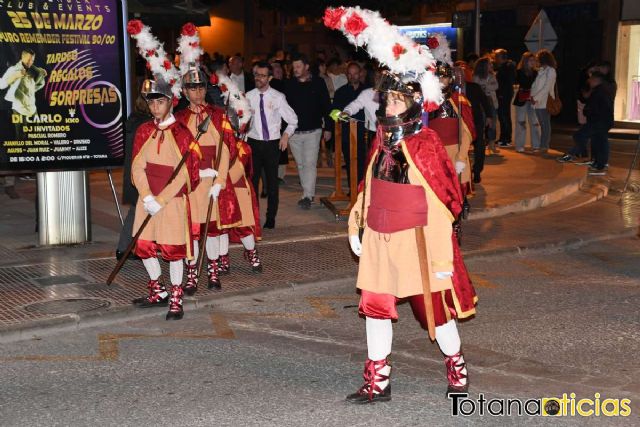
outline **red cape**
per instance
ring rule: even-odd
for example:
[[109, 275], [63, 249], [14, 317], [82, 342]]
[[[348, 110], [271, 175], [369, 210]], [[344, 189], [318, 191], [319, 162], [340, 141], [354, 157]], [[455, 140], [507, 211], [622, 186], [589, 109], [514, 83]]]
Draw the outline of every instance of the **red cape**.
[[[170, 125], [165, 131], [169, 130], [172, 134], [175, 140], [181, 154], [185, 154], [189, 150], [194, 138], [189, 130], [183, 124], [176, 120], [176, 122]], [[132, 159], [135, 159], [144, 145], [157, 129], [153, 120], [141, 124], [137, 129], [134, 140], [132, 155]], [[192, 149], [191, 154], [185, 163], [190, 179], [190, 183], [192, 190], [199, 183], [198, 156]]]
[[[454, 92], [451, 97], [450, 101], [452, 101], [455, 105], [457, 110], [460, 104], [462, 107], [462, 118], [465, 124], [468, 128], [472, 136], [472, 140], [476, 140], [476, 132], [473, 119], [472, 107], [470, 102], [464, 95], [460, 95], [456, 92]], [[460, 102], [458, 101], [460, 97]]]
[[[241, 219], [241, 213], [230, 178], [228, 176], [225, 188], [221, 190], [218, 200], [218, 206], [220, 214], [220, 225], [223, 229], [224, 227], [238, 223]], [[211, 126], [214, 126], [220, 135], [224, 144], [228, 147], [230, 154], [230, 164], [237, 154], [236, 139], [231, 127], [226, 117], [224, 109], [206, 104], [205, 107], [205, 112], [211, 119]], [[187, 126], [191, 117], [195, 113], [187, 107], [175, 114], [177, 120]]]
[[[251, 193], [251, 199], [255, 225], [254, 226], [254, 233], [256, 240], [261, 239], [261, 232], [260, 219], [259, 206], [255, 191], [252, 184], [253, 167], [252, 162], [252, 153], [251, 148], [244, 140], [238, 140], [237, 145], [239, 148], [235, 151], [238, 153], [237, 160], [238, 161], [242, 162], [245, 172], [246, 184], [249, 188]], [[235, 231], [235, 229], [230, 229], [230, 238], [231, 242], [238, 243], [240, 242], [240, 236]]]
[[[419, 171], [438, 198], [457, 219], [462, 210], [463, 197], [456, 172], [437, 133], [429, 128], [424, 128], [418, 133], [404, 139], [408, 153]], [[456, 235], [452, 233], [454, 275], [452, 279], [454, 291], [460, 304], [461, 313], [458, 315], [474, 310], [476, 298], [476, 294], [471, 282], [467, 269], [463, 261]], [[370, 152], [367, 163], [369, 165], [379, 151], [379, 147], [382, 142], [382, 131], [379, 127]], [[363, 181], [361, 181], [359, 191], [362, 191]]]

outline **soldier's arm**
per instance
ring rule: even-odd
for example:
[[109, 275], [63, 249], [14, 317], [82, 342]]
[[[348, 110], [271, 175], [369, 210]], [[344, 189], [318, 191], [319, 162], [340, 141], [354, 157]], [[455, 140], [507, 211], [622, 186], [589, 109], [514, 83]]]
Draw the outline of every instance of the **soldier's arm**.
[[219, 165], [217, 170], [218, 174], [213, 183], [214, 184], [220, 184], [223, 189], [226, 187], [227, 177], [229, 173], [230, 159], [230, 154], [229, 149], [226, 144], [222, 141], [222, 135], [219, 144], [222, 144], [222, 148]]

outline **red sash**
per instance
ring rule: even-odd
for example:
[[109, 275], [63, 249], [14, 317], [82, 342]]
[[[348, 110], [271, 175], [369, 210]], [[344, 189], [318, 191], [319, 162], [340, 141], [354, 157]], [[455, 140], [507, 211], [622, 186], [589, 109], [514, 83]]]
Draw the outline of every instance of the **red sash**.
[[200, 151], [202, 155], [199, 165], [200, 169], [204, 169], [213, 168], [215, 158], [217, 154], [216, 151], [216, 146], [200, 146]]
[[374, 231], [387, 234], [427, 225], [427, 201], [423, 187], [418, 185], [399, 184], [373, 178], [371, 184], [371, 193], [370, 205], [368, 209], [367, 222], [368, 227]]
[[[158, 196], [165, 187], [166, 187], [171, 176], [174, 170], [172, 166], [156, 164], [147, 162], [145, 172], [150, 189], [154, 196]], [[187, 193], [187, 186], [186, 185], [178, 192], [177, 197]]]

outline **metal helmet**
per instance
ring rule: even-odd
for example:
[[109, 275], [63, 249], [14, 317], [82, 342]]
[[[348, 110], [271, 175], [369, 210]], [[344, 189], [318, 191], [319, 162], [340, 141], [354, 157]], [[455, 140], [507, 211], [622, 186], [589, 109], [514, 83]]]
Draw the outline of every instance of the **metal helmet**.
[[[386, 133], [390, 134], [390, 142], [397, 142], [405, 137], [418, 133], [422, 126], [422, 115], [424, 98], [420, 84], [415, 73], [395, 74], [385, 70], [382, 74], [375, 88], [379, 95], [379, 108], [376, 112], [378, 122]], [[387, 116], [386, 111], [387, 105], [390, 97], [399, 97], [404, 100], [407, 107], [405, 111], [400, 114], [392, 116]]]
[[187, 72], [183, 76], [182, 80], [183, 86], [187, 88], [195, 86], [207, 85], [207, 78], [205, 74], [198, 65], [192, 62], [189, 65]]
[[169, 83], [164, 80], [161, 76], [155, 74], [154, 79], [148, 79], [144, 80], [141, 89], [141, 93], [145, 100], [154, 99], [161, 97], [165, 97], [171, 100], [173, 98], [172, 87]]
[[452, 67], [449, 63], [441, 61], [437, 61], [436, 63], [435, 74], [437, 77], [447, 77], [452, 78], [453, 76], [453, 72]]

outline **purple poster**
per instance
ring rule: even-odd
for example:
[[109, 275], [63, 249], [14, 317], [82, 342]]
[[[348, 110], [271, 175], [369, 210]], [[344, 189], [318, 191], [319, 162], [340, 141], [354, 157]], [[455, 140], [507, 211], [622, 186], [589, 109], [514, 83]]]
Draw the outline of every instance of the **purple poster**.
[[122, 13], [119, 0], [0, 0], [0, 146], [0, 170], [42, 171], [49, 170], [73, 170], [119, 166], [123, 163], [125, 100]]

